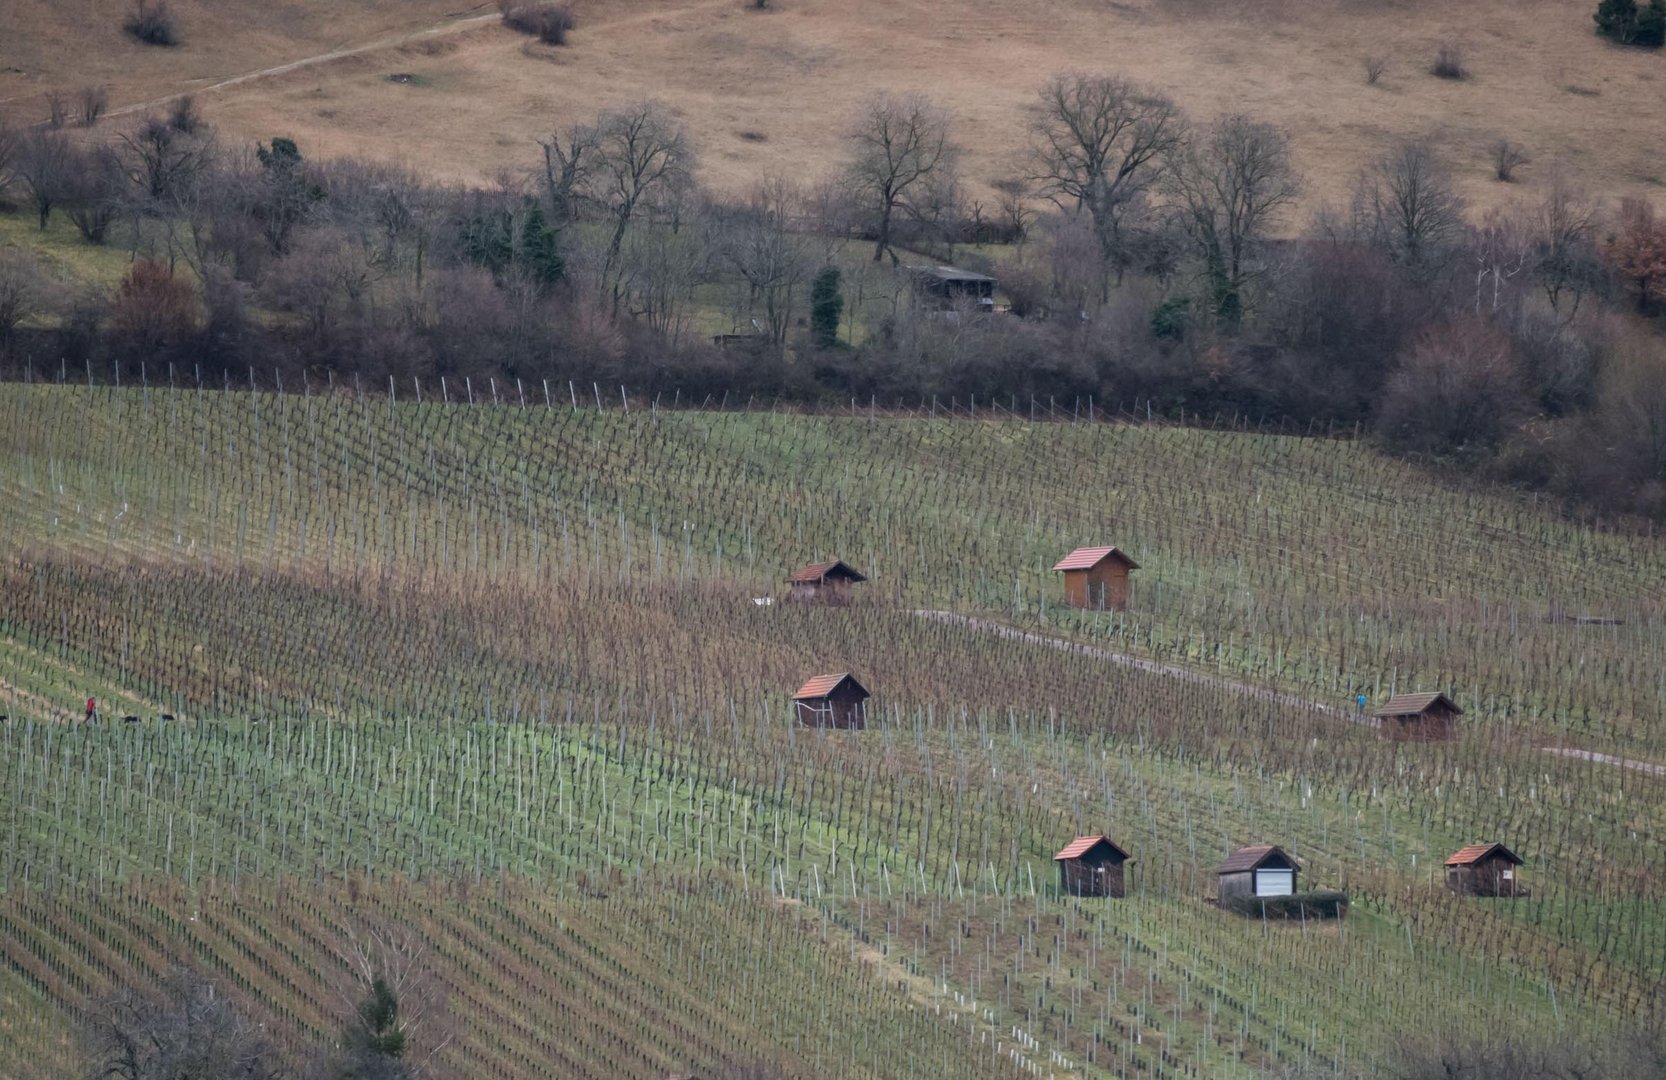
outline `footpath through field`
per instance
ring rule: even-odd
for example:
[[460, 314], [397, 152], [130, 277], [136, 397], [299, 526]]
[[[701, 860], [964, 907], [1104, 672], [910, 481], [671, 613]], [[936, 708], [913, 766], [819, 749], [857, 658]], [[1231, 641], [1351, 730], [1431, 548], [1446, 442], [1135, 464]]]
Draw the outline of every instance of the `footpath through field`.
[[[1223, 677], [1113, 651], [1065, 639], [1025, 631], [996, 622], [941, 610], [915, 609], [911, 613], [919, 617], [961, 626], [997, 637], [1066, 651], [1119, 665], [1240, 693], [1259, 699], [1317, 712], [1364, 726], [1379, 727], [1380, 723], [1369, 715], [1305, 699], [1299, 696]], [[1545, 753], [1629, 769], [1649, 775], [1666, 777], [1666, 765], [1631, 759], [1592, 751], [1562, 747], [1539, 747]]]

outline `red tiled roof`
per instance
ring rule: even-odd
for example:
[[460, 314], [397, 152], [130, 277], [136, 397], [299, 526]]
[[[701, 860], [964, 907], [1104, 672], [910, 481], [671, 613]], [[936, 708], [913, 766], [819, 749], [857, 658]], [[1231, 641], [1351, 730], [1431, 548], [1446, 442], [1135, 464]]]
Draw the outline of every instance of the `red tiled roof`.
[[1377, 717], [1393, 717], [1419, 715], [1437, 702], [1444, 702], [1446, 706], [1456, 714], [1461, 715], [1463, 711], [1443, 693], [1414, 693], [1395, 695], [1372, 714]]
[[866, 696], [868, 692], [848, 672], [816, 676], [810, 679], [793, 695], [793, 700], [802, 700], [819, 699], [827, 697], [847, 679], [853, 684], [856, 689]]
[[1483, 843], [1465, 846], [1444, 861], [1446, 866], [1459, 866], [1472, 865], [1483, 860], [1495, 852], [1503, 855], [1511, 862], [1517, 865], [1523, 864], [1523, 860], [1500, 843], [1487, 844]]
[[787, 581], [794, 584], [809, 584], [818, 583], [831, 576], [854, 582], [867, 581], [866, 577], [841, 560], [832, 560], [803, 567], [788, 576]]
[[1054, 565], [1053, 571], [1087, 570], [1094, 567], [1107, 558], [1114, 558], [1126, 564], [1129, 569], [1139, 569], [1138, 564], [1128, 556], [1113, 546], [1080, 547]]
[[1109, 845], [1124, 861], [1129, 858], [1128, 853], [1106, 837], [1102, 835], [1080, 836], [1067, 845], [1054, 856], [1055, 860], [1065, 860], [1078, 858], [1084, 855], [1098, 844], [1103, 843]]
[[1280, 848], [1274, 845], [1255, 845], [1237, 849], [1217, 870], [1221, 874], [1250, 871], [1259, 867], [1276, 853], [1294, 868], [1299, 869], [1299, 864]]

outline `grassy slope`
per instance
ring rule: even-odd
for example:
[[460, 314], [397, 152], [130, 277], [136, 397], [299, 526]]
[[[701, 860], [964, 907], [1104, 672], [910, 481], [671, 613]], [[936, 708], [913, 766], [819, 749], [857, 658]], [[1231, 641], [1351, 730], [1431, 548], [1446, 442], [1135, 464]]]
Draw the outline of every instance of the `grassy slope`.
[[[876, 89], [926, 91], [958, 113], [973, 183], [983, 185], [1014, 172], [1035, 87], [1050, 73], [1113, 70], [1162, 87], [1198, 118], [1242, 110], [1291, 129], [1312, 205], [1339, 198], [1362, 163], [1398, 136], [1431, 135], [1452, 158], [1465, 195], [1481, 209], [1534, 196], [1556, 165], [1602, 197], [1657, 193], [1665, 181], [1648, 125], [1637, 123], [1627, 103], [1658, 97], [1666, 75], [1654, 55], [1609, 47], [1594, 36], [1586, 0], [1490, 0], [1466, 6], [1263, 0], [1247, 5], [1195, 0], [1044, 0], [1017, 19], [971, 12], [942, 0], [857, 0], [839, 4], [785, 0], [766, 13], [748, 12], [739, 0], [590, 0], [579, 5], [579, 29], [566, 49], [539, 47], [488, 23], [217, 92], [208, 103], [211, 119], [244, 140], [291, 134], [312, 154], [366, 154], [474, 183], [535, 161], [535, 141], [556, 126], [621, 100], [656, 94], [685, 114], [701, 148], [705, 177], [717, 189], [739, 192], [769, 172], [810, 179], [828, 174], [842, 156], [840, 138], [861, 100]], [[0, 96], [26, 115], [45, 86], [114, 81], [121, 103], [210, 84], [214, 79], [472, 14], [449, 5], [365, 3], [329, 6], [179, 3], [188, 43], [179, 52], [148, 51], [123, 41], [113, 18], [72, 5], [19, 0], [0, 62]], [[1489, 146], [1500, 137], [1522, 143], [1534, 159], [1517, 185], [1497, 184], [1489, 174]], [[1459, 84], [1432, 78], [1426, 69], [1440, 42], [1460, 43], [1474, 77]], [[1365, 85], [1360, 62], [1367, 53], [1386, 53], [1391, 66], [1378, 86]], [[98, 48], [68, 29], [91, 25]], [[412, 84], [387, 81], [395, 71], [421, 76]]]
[[[1650, 896], [1663, 813], [1660, 782], [1537, 753], [1542, 739], [1659, 752], [1662, 575], [1660, 542], [1575, 528], [1521, 501], [1454, 490], [1337, 442], [1108, 426], [360, 405], [348, 399], [7, 387], [0, 391], [4, 662], [0, 700], [15, 718], [60, 719], [88, 692], [146, 716], [167, 708], [188, 722], [64, 731], [13, 720], [3, 736], [7, 985], [32, 1045], [62, 1045], [63, 1005], [112, 976], [76, 956], [108, 948], [53, 890], [269, 891], [276, 880], [526, 881], [552, 905], [577, 904], [615, 871], [695, 883], [694, 906], [664, 919], [669, 952], [705, 978], [697, 905], [739, 887], [748, 917], [771, 891], [828, 920], [829, 950], [791, 962], [805, 975], [853, 952], [928, 1005], [1011, 1047], [1014, 1029], [1097, 1069], [1152, 1072], [1169, 1059], [1215, 1073], [1280, 1061], [1369, 1062], [1394, 1035], [1440, 1026], [1597, 1029], [1615, 1015], [1659, 1010], [1666, 924]], [[1403, 748], [1326, 715], [917, 620], [914, 606], [958, 609], [1337, 700], [1397, 664], [1405, 683], [1455, 684], [1471, 718], [1457, 745]], [[1345, 930], [1246, 926], [1200, 905], [1222, 852], [1258, 838], [1286, 842], [1316, 884], [1346, 885], [1358, 906]], [[1145, 566], [1127, 618], [1056, 612], [1049, 564], [1062, 548], [1103, 538], [1130, 548]], [[1103, 828], [1135, 851], [1133, 903], [1076, 906], [1042, 896], [1060, 838]], [[1431, 866], [1460, 842], [1498, 837], [1528, 857], [1529, 902], [1458, 904], [1430, 891]], [[873, 731], [828, 739], [782, 727], [785, 693], [807, 672], [851, 667], [878, 693]], [[843, 614], [751, 605], [796, 561], [843, 554], [875, 577], [866, 602]], [[325, 1023], [318, 977], [291, 972], [248, 992], [293, 1039]], [[755, 973], [739, 980], [752, 1031], [804, 1022], [808, 1012]], [[183, 952], [248, 973], [252, 955], [227, 941], [187, 948], [189, 929], [155, 918], [156, 958]], [[804, 1038], [758, 1050], [788, 1063], [852, 1051], [849, 1037]], [[454, 917], [495, 965], [531, 948], [520, 931], [497, 936]], [[1624, 626], [1581, 629], [1542, 621], [1553, 607], [1623, 613]], [[515, 1075], [531, 1067], [465, 1046], [458, 1064]], [[876, 1053], [900, 1053], [917, 1038], [895, 1028], [874, 1034]], [[536, 1031], [561, 1022], [565, 1004], [527, 1004]], [[386, 910], [419, 923], [432, 900], [397, 899]], [[698, 1027], [698, 1009], [674, 995], [657, 1008]], [[625, 942], [616, 955], [635, 965], [649, 945]]]

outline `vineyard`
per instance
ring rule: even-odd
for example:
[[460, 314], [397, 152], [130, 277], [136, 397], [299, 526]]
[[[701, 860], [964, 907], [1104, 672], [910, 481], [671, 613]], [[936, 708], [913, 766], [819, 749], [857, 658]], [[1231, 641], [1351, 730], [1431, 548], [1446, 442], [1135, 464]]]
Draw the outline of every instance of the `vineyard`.
[[[813, 416], [635, 401], [573, 387], [415, 387], [410, 394], [12, 385], [0, 399], [0, 1075], [75, 1072], [77, 1009], [114, 986], [151, 984], [182, 963], [216, 979], [297, 1057], [339, 1029], [345, 942], [366, 922], [417, 930], [455, 1031], [432, 1055], [436, 1072], [474, 1076], [893, 1075], [1255, 1076], [1286, 1067], [1368, 1076], [1408, 1033], [1620, 1033], [1666, 1021], [1666, 900], [1661, 899], [1666, 755], [1666, 540], [1639, 530], [1570, 520], [1527, 498], [1465, 488], [1341, 438], [1139, 423], [1052, 403], [984, 402]], [[1213, 907], [1214, 869], [1231, 850], [1275, 842], [1301, 861], [1304, 882], [1350, 894], [1341, 922], [1250, 921]], [[1113, 542], [1140, 562], [1126, 612], [1068, 610], [1051, 565], [1074, 546]], [[1453, 742], [1395, 744], [1356, 714], [1355, 698], [1444, 689], [1466, 710]], [[1132, 853], [1126, 901], [1059, 897], [1052, 853], [1077, 834], [1102, 832]], [[1463, 900], [1444, 891], [1441, 861], [1462, 844], [1499, 840], [1523, 857], [1523, 899]], [[790, 694], [811, 674], [854, 671], [873, 694], [865, 731], [819, 731], [791, 723]], [[841, 608], [783, 602], [788, 571], [838, 557], [870, 577]]]

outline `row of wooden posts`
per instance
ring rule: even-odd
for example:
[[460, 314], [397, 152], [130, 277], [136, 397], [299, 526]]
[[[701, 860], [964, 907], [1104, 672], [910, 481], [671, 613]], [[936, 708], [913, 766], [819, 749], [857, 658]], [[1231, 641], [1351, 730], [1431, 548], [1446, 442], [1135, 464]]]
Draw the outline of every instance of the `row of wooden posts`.
[[[1140, 565], [1114, 546], [1076, 548], [1052, 567], [1064, 576], [1065, 604], [1087, 610], [1124, 610], [1130, 593], [1130, 573]], [[1128, 852], [1104, 835], [1077, 836], [1054, 856], [1059, 868], [1060, 894], [1119, 898], [1125, 896], [1124, 864], [1131, 860]], [[1271, 898], [1296, 895], [1300, 865], [1278, 845], [1252, 845], [1235, 851], [1218, 869], [1218, 898], [1223, 901], [1240, 896]], [[819, 728], [862, 729], [870, 692], [849, 672], [813, 676], [792, 696], [798, 723]], [[1522, 895], [1515, 871], [1523, 861], [1501, 843], [1467, 845], [1445, 861], [1447, 888], [1462, 895], [1505, 897]], [[1461, 710], [1444, 692], [1397, 694], [1371, 714], [1390, 738], [1415, 740], [1450, 738]], [[836, 559], [804, 566], [787, 577], [791, 601], [840, 605], [850, 601], [851, 587], [868, 579], [844, 561]]]

